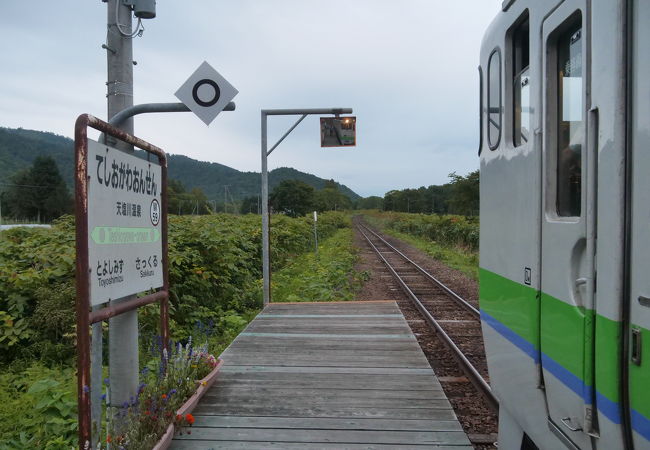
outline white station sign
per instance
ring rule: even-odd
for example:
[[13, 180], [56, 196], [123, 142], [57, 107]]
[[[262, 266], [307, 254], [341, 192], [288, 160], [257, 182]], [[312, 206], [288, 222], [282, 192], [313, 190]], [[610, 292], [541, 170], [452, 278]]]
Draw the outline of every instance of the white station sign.
[[204, 61], [199, 67], [178, 90], [174, 95], [183, 103], [208, 126], [238, 93], [238, 91], [210, 65]]
[[88, 139], [88, 240], [90, 275], [90, 302], [92, 306], [163, 286], [161, 210], [161, 167], [157, 164]]

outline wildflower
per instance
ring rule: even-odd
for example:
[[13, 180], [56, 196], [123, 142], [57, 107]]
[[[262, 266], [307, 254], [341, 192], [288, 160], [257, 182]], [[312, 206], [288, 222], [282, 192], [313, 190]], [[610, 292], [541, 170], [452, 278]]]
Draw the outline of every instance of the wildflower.
[[190, 426], [195, 422], [195, 419], [192, 414], [186, 414], [185, 417], [185, 419]]
[[103, 380], [104, 384], [108, 386], [110, 383], [110, 382], [109, 378], [106, 378]]
[[176, 389], [172, 389], [169, 393], [170, 396], [177, 393], [177, 390]]
[[166, 394], [162, 394], [162, 399], [167, 399], [167, 395]]
[[88, 393], [90, 390], [89, 386], [85, 385], [83, 387], [83, 391], [84, 393]]
[[107, 394], [106, 396], [105, 392], [103, 395], [102, 393], [101, 400], [103, 401], [107, 400], [106, 399]]
[[112, 438], [110, 434], [108, 435], [107, 436], [106, 441], [107, 443], [111, 443], [112, 442]]
[[203, 386], [206, 386], [207, 384], [207, 382], [205, 381], [201, 381], [201, 383], [199, 383]]

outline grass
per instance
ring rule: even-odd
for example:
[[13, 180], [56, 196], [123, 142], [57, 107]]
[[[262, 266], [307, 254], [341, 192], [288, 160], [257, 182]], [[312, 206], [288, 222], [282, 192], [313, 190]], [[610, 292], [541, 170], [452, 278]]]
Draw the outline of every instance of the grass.
[[478, 271], [479, 257], [478, 252], [473, 252], [459, 247], [444, 245], [423, 237], [412, 235], [387, 228], [381, 220], [375, 217], [364, 216], [364, 219], [369, 223], [379, 228], [386, 234], [394, 237], [403, 241], [424, 252], [433, 258], [440, 261], [448, 266], [461, 272], [472, 279], [478, 281]]
[[357, 252], [352, 243], [352, 231], [349, 227], [337, 231], [333, 236], [319, 243], [318, 256], [313, 252], [301, 255], [286, 267], [272, 274], [272, 301], [279, 302], [341, 301], [354, 299], [355, 294], [367, 274], [355, 272], [354, 267], [358, 257]]

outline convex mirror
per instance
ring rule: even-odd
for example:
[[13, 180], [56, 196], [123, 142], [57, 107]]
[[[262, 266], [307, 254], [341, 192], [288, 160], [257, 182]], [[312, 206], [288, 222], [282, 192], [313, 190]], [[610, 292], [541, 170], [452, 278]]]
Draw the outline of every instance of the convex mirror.
[[321, 147], [341, 147], [356, 146], [356, 117], [352, 116], [346, 117], [320, 117], [321, 143]]

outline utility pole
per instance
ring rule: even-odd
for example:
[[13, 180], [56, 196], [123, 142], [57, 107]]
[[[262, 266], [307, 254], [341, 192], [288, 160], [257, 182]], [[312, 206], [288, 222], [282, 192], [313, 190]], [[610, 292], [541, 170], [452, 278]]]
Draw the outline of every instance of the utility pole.
[[[133, 83], [132, 14], [131, 7], [124, 5], [123, 0], [107, 0], [107, 36], [106, 43], [107, 65], [107, 115], [109, 120], [121, 111], [133, 106]], [[137, 394], [139, 367], [138, 346], [138, 320], [137, 309], [109, 319], [109, 355], [110, 401], [109, 406], [118, 407]], [[131, 154], [134, 150], [132, 146], [122, 141], [113, 141], [108, 137], [108, 144]], [[133, 118], [128, 118], [118, 127], [130, 134], [134, 133]], [[101, 345], [101, 322], [93, 325], [93, 338], [98, 335], [98, 341], [93, 340], [93, 344]], [[95, 381], [98, 377], [94, 377], [91, 386], [101, 388], [101, 382], [98, 387]], [[115, 300], [110, 303], [117, 303], [132, 297]], [[101, 380], [101, 370], [98, 378]]]

